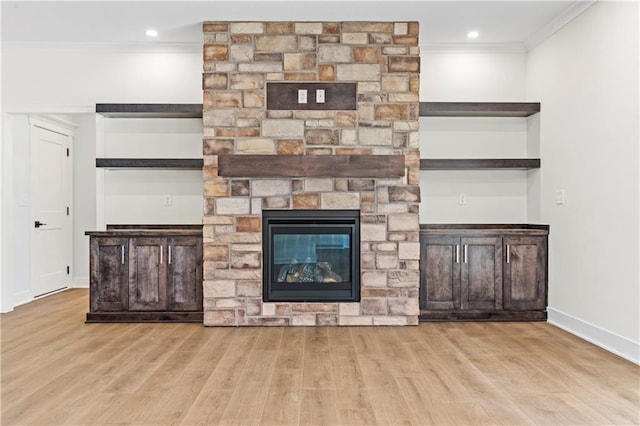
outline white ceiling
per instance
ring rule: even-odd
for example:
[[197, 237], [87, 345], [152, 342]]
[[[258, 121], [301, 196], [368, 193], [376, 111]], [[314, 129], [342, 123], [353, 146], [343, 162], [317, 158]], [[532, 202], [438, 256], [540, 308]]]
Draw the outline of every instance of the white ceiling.
[[[596, 0], [560, 1], [335, 1], [330, 0], [318, 1], [309, 0], [295, 1], [216, 1], [22, 1], [1, 1], [2, 43], [35, 43], [141, 45], [169, 45], [200, 46], [202, 42], [201, 25], [203, 21], [229, 20], [234, 21], [339, 21], [360, 20], [383, 21], [420, 21], [420, 43], [423, 48], [448, 49], [500, 49], [523, 50], [533, 47], [588, 8]], [[144, 35], [144, 30], [153, 27], [161, 34], [152, 41]], [[480, 38], [470, 42], [465, 36], [470, 29], [480, 31]]]

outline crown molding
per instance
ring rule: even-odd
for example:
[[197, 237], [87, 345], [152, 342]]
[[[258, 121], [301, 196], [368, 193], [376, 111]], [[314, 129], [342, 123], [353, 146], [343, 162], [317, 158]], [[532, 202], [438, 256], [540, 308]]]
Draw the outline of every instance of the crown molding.
[[599, 0], [579, 0], [571, 3], [564, 11], [533, 34], [527, 38], [524, 42], [527, 51], [532, 50], [554, 34], [588, 9], [595, 4]]
[[71, 105], [35, 104], [17, 104], [13, 105], [3, 105], [3, 112], [7, 114], [44, 115], [58, 115], [95, 113], [95, 105]]
[[526, 48], [524, 44], [520, 43], [425, 43], [420, 45], [420, 52], [423, 53], [504, 53], [526, 53]]
[[2, 49], [49, 49], [61, 51], [81, 51], [104, 52], [133, 53], [202, 53], [203, 49], [203, 43], [103, 43], [99, 43], [89, 42], [85, 43], [69, 42], [2, 42]]

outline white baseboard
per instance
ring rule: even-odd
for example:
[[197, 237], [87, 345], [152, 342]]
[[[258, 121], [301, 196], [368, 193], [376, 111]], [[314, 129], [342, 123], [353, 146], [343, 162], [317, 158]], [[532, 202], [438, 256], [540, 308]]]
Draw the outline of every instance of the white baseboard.
[[30, 302], [33, 301], [33, 297], [30, 291], [26, 290], [28, 291], [23, 291], [19, 293], [15, 293], [13, 297], [14, 302], [13, 305], [14, 308], [18, 306], [20, 306]]
[[548, 322], [553, 325], [558, 327], [587, 341], [634, 363], [640, 365], [640, 343], [618, 335], [565, 313], [551, 308], [547, 308], [548, 314]]
[[24, 291], [17, 293], [13, 295], [13, 305], [10, 309], [6, 310], [2, 310], [0, 313], [5, 313], [12, 312], [16, 307], [24, 305], [29, 303], [41, 297], [45, 297], [62, 292], [71, 288], [89, 288], [89, 278], [79, 277], [81, 278], [75, 278], [66, 286], [62, 288], [38, 297], [34, 298], [30, 291]]
[[71, 288], [89, 288], [89, 277], [74, 277], [72, 281], [69, 286]]

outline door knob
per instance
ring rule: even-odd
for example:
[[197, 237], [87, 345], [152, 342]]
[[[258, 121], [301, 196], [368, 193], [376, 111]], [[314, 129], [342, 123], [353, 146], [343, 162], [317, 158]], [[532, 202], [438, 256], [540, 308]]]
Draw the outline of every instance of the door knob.
[[41, 226], [45, 226], [46, 224], [47, 223], [42, 223], [39, 221], [35, 221], [35, 227], [38, 228]]

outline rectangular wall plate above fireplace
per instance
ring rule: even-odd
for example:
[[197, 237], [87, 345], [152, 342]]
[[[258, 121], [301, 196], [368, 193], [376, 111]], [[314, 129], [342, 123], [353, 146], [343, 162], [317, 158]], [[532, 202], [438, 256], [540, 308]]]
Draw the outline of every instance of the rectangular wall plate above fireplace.
[[360, 300], [360, 210], [263, 210], [263, 302], [356, 302]]
[[357, 98], [357, 83], [316, 83], [284, 82], [267, 82], [267, 110], [356, 110]]

